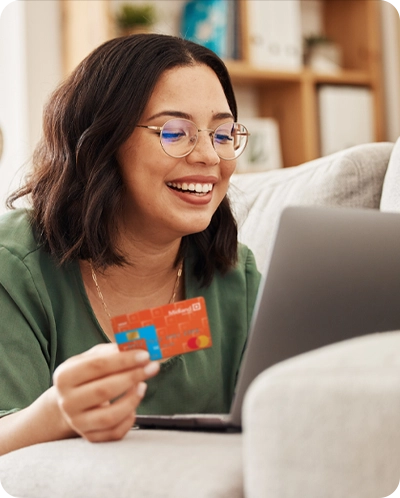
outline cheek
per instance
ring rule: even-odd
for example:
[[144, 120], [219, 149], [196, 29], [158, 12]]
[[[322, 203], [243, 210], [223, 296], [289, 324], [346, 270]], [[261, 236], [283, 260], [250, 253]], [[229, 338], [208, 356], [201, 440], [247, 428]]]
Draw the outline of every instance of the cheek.
[[225, 180], [229, 180], [236, 168], [236, 160], [232, 160], [234, 161], [225, 161], [223, 165], [221, 167], [221, 174], [223, 179]]
[[130, 173], [134, 168], [131, 166], [136, 163], [136, 159], [133, 148], [127, 144], [125, 144], [117, 151], [116, 158], [118, 162], [122, 177], [126, 180]]
[[219, 202], [221, 202], [225, 196], [228, 190], [229, 186], [229, 182], [231, 177], [235, 170], [236, 166], [236, 161], [227, 161], [222, 165], [221, 166], [221, 180], [219, 194]]

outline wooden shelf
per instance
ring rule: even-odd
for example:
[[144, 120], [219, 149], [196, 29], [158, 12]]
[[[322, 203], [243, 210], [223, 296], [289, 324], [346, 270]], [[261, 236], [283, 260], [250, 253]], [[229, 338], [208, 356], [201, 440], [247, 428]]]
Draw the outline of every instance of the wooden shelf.
[[350, 70], [343, 70], [336, 74], [332, 74], [320, 73], [308, 71], [304, 71], [304, 77], [308, 79], [316, 84], [329, 84], [352, 85], [363, 85], [368, 86], [371, 82], [370, 75], [366, 71]]
[[298, 72], [294, 72], [272, 71], [256, 68], [244, 61], [226, 60], [226, 65], [230, 73], [232, 81], [239, 84], [248, 84], [260, 82], [264, 83], [267, 82], [282, 81], [295, 82], [299, 83], [301, 81], [302, 73]]
[[337, 73], [323, 73], [315, 72], [306, 68], [299, 72], [289, 72], [265, 70], [253, 67], [246, 62], [231, 60], [224, 61], [229, 70], [233, 82], [237, 84], [249, 84], [261, 82], [267, 84], [275, 82], [287, 82], [300, 83], [304, 81], [310, 82], [316, 84], [331, 84], [354, 85], [369, 85], [371, 81], [370, 75], [367, 71], [357, 70], [342, 70]]

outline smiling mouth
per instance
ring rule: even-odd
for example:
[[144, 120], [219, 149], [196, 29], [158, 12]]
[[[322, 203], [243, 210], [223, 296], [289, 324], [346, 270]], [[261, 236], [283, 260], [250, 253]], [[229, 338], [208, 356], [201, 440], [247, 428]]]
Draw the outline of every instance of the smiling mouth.
[[181, 192], [201, 196], [207, 195], [209, 193], [213, 190], [213, 184], [209, 183], [204, 184], [198, 183], [183, 183], [167, 182], [167, 186], [172, 189]]

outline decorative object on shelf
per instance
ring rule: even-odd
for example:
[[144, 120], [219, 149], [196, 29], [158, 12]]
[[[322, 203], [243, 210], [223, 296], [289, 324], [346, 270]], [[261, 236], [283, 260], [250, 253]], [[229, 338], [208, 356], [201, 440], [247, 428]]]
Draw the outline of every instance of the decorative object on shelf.
[[116, 16], [116, 22], [119, 34], [124, 35], [139, 33], [149, 32], [156, 21], [156, 12], [154, 6], [150, 4], [135, 5], [131, 3], [125, 3], [127, 4], [122, 4]]
[[185, 39], [191, 40], [204, 46], [210, 49], [223, 58], [237, 58], [237, 38], [235, 35], [235, 29], [238, 5], [237, 0], [189, 0], [185, 5], [182, 15], [181, 31]]
[[323, 35], [313, 35], [305, 38], [305, 64], [309, 66], [312, 69], [318, 72], [335, 73], [341, 70], [342, 66], [342, 53], [339, 45], [329, 38]]
[[303, 64], [301, 26], [301, 5], [300, 0], [267, 0], [252, 0], [247, 2], [248, 34], [249, 56], [250, 62], [254, 67], [271, 70], [300, 71]]
[[246, 127], [250, 133], [247, 146], [242, 155], [238, 158], [237, 162], [236, 173], [259, 172], [283, 167], [279, 131], [279, 127], [277, 121], [271, 118], [245, 118]]
[[368, 143], [374, 142], [374, 117], [373, 94], [371, 88], [360, 86], [334, 85], [320, 85], [318, 92], [318, 100], [321, 152], [322, 157], [353, 146]]

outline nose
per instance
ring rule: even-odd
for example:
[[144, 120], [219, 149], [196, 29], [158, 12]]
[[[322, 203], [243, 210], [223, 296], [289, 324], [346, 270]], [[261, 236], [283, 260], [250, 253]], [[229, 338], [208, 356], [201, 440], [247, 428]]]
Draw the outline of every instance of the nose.
[[197, 142], [194, 148], [188, 156], [186, 156], [186, 159], [189, 164], [202, 163], [206, 165], [214, 165], [219, 164], [220, 158], [216, 152], [212, 141], [212, 137], [209, 130], [200, 130], [198, 133], [198, 137]]

